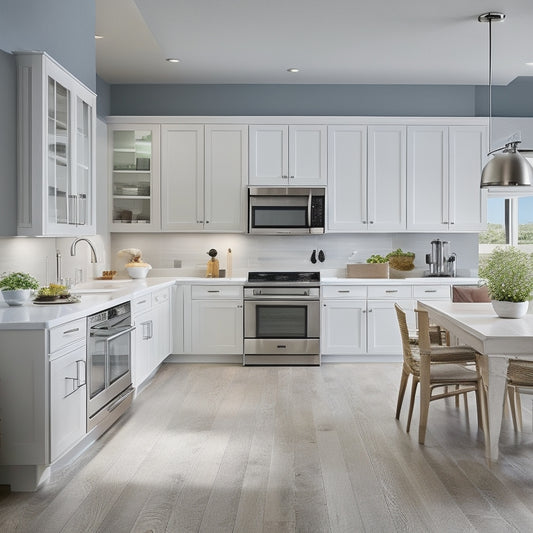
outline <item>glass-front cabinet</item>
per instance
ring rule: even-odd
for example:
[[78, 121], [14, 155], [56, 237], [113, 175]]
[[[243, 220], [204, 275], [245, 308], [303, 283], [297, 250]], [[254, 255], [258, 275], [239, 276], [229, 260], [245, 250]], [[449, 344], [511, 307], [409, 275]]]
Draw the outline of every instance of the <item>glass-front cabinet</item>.
[[95, 116], [96, 95], [46, 54], [41, 52], [17, 53], [18, 97], [18, 174], [17, 231], [19, 235], [48, 236], [89, 235], [95, 233]]
[[109, 131], [111, 151], [110, 157], [111, 171], [111, 231], [126, 231], [136, 232], [160, 230], [159, 191], [159, 140], [160, 132], [159, 125], [142, 124], [132, 125], [121, 125], [109, 125]]

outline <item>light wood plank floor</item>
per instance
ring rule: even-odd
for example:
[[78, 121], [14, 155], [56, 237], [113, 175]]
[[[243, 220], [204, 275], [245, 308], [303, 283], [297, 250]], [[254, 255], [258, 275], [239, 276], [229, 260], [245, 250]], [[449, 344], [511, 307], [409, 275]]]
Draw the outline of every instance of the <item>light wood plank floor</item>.
[[406, 404], [399, 423], [393, 418], [401, 364], [328, 364], [321, 367], [243, 367], [235, 365], [164, 365], [130, 410], [115, 426], [69, 467], [53, 472], [51, 481], [34, 494], [0, 492], [0, 532], [173, 532], [241, 532], [245, 533], [322, 532], [520, 532], [533, 531], [533, 435], [531, 425], [531, 397], [524, 397], [524, 432], [515, 435], [509, 419], [504, 420], [500, 462], [490, 467], [485, 463], [482, 433], [478, 431], [473, 397], [467, 410], [455, 407], [453, 399], [431, 403], [426, 446], [417, 445], [417, 423], [411, 435], [405, 434]]

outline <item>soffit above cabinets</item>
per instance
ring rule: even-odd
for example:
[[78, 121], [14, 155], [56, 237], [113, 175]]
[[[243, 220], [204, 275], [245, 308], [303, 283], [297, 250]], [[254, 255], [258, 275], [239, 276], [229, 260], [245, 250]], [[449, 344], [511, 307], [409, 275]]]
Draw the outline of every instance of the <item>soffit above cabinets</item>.
[[[104, 37], [96, 42], [97, 73], [108, 83], [176, 83], [349, 84], [452, 84], [483, 85], [487, 83], [487, 26], [478, 23], [477, 16], [487, 10], [486, 0], [449, 0], [442, 9], [435, 9], [435, 3], [426, 0], [355, 2], [351, 0], [333, 0], [326, 2], [310, 2], [306, 0], [272, 0], [268, 2], [195, 0], [96, 0], [96, 33]], [[530, 38], [533, 16], [530, 0], [515, 0], [504, 6], [507, 20], [494, 29], [494, 84], [507, 84], [518, 76], [532, 76], [533, 49]], [[165, 58], [179, 57], [180, 63], [170, 65]], [[300, 71], [294, 75], [286, 71], [296, 66]]]

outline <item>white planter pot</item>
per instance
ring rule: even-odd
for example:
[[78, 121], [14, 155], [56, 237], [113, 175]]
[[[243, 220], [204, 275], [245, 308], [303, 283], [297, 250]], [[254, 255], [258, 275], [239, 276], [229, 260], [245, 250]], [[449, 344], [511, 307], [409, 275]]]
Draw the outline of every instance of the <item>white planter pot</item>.
[[502, 318], [520, 318], [526, 314], [528, 310], [529, 305], [529, 301], [523, 302], [514, 302], [500, 301], [492, 300], [492, 305], [497, 315]]
[[30, 297], [32, 292], [30, 288], [25, 290], [19, 289], [21, 290], [6, 290], [0, 291], [6, 303], [10, 306], [22, 306]]

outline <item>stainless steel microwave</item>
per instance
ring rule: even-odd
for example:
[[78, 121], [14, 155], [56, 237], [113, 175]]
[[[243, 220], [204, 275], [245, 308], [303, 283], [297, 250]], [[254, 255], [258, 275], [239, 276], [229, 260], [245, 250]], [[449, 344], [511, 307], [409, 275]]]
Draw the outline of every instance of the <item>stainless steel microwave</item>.
[[288, 187], [249, 187], [249, 205], [248, 232], [252, 234], [277, 235], [295, 235], [318, 234], [325, 233], [325, 187], [306, 188]]

